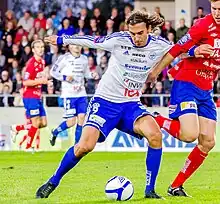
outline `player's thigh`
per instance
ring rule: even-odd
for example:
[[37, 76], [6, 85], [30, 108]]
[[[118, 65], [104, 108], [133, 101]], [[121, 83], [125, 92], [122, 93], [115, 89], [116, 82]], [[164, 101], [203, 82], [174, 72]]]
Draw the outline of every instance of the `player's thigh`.
[[180, 127], [180, 134], [182, 139], [187, 142], [192, 142], [196, 140], [198, 138], [199, 134], [199, 122], [198, 115], [194, 113], [187, 113], [180, 116], [179, 115]]
[[77, 124], [81, 126], [84, 124], [85, 116], [85, 114], [83, 113], [81, 113], [77, 115]]
[[114, 103], [98, 97], [95, 97], [91, 99], [87, 109], [87, 112], [85, 117], [84, 126], [92, 126], [98, 129], [101, 133], [98, 142], [104, 142], [106, 138], [112, 130], [116, 127], [120, 120], [122, 113], [122, 109], [123, 103]]
[[40, 119], [41, 123], [40, 121], [40, 128], [43, 128], [47, 126], [47, 117], [45, 116], [41, 116]]
[[134, 125], [134, 132], [144, 137], [148, 140], [150, 146], [154, 148], [162, 147], [162, 133], [159, 126], [158, 125], [154, 119], [151, 115], [147, 115], [137, 119], [137, 120]]
[[148, 139], [149, 143], [152, 147], [159, 146], [161, 147], [162, 134], [159, 127], [154, 119], [148, 110], [139, 102], [130, 102], [125, 106], [123, 112], [123, 116], [119, 123], [117, 127], [120, 130], [140, 139], [144, 137]]
[[217, 122], [214, 120], [200, 116], [199, 117], [200, 128], [199, 141], [199, 146], [201, 149], [203, 151], [207, 153], [215, 146], [216, 136], [216, 126]]
[[35, 128], [40, 128], [41, 123], [41, 119], [40, 116], [35, 116], [30, 118], [32, 126], [37, 127]]
[[90, 152], [93, 150], [98, 140], [100, 135], [100, 130], [95, 127], [87, 125], [88, 126], [83, 127], [82, 134], [79, 143], [75, 145], [74, 152], [77, 157], [81, 157]]

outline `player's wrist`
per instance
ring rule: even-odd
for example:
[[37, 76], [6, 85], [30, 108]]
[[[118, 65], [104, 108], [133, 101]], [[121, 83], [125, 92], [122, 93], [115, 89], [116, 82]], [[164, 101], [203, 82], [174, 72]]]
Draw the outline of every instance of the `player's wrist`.
[[63, 37], [62, 36], [58, 36], [57, 39], [57, 45], [63, 45]]
[[188, 54], [190, 57], [195, 57], [195, 51], [198, 46], [195, 45], [189, 49]]

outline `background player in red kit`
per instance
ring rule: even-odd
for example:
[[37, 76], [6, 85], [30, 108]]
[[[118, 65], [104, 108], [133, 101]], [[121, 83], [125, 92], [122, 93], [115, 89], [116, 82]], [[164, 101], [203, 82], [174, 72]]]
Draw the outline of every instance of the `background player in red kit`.
[[220, 69], [220, 0], [210, 0], [211, 4], [211, 13], [202, 19], [197, 21], [196, 25], [192, 27], [186, 35], [180, 39], [178, 43], [173, 47], [157, 66], [153, 68], [149, 76], [148, 81], [151, 82], [155, 81], [159, 73], [178, 55], [185, 52], [190, 48], [203, 44], [208, 44], [210, 45], [207, 50], [208, 55], [204, 55], [204, 58], [187, 58], [178, 64], [177, 70], [173, 70], [175, 77], [171, 93], [171, 97], [169, 109], [169, 115], [173, 120], [168, 119], [160, 115], [155, 116], [156, 121], [158, 122], [159, 126], [167, 131], [173, 136], [183, 141], [188, 142], [195, 141], [198, 137], [198, 144], [189, 155], [183, 168], [168, 189], [168, 194], [174, 196], [188, 196], [181, 185], [196, 171], [203, 162], [207, 156], [209, 151], [215, 146], [216, 122], [217, 118], [216, 113], [216, 108], [213, 99], [213, 83]]
[[47, 84], [48, 82], [46, 75], [44, 71], [45, 63], [42, 57], [44, 53], [44, 44], [42, 40], [37, 40], [31, 43], [33, 44], [31, 45], [34, 56], [28, 61], [25, 72], [23, 82], [24, 89], [23, 90], [23, 100], [26, 111], [26, 115], [28, 119], [29, 117], [31, 121], [31, 126], [29, 130], [28, 131], [27, 138], [27, 142], [26, 149], [30, 148], [32, 145], [33, 140], [39, 129], [40, 128], [46, 127], [47, 125], [46, 113], [41, 100], [41, 90], [42, 84]]

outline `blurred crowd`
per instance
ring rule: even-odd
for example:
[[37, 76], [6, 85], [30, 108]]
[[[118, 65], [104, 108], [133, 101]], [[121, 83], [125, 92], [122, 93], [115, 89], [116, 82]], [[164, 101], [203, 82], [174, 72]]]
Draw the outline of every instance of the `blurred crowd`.
[[[123, 11], [119, 11], [116, 7], [112, 8], [110, 15], [106, 18], [98, 7], [94, 9], [91, 17], [85, 8], [81, 10], [78, 16], [74, 16], [71, 8], [67, 8], [65, 17], [61, 19], [56, 12], [51, 12], [49, 16], [45, 16], [43, 12], [39, 11], [35, 16], [29, 11], [25, 11], [23, 15], [20, 19], [16, 19], [14, 12], [10, 10], [6, 12], [4, 17], [0, 19], [0, 102], [0, 106], [22, 106], [21, 94], [22, 90], [22, 75], [27, 61], [32, 57], [32, 53], [30, 45], [33, 40], [42, 39], [46, 36], [54, 34], [61, 36], [65, 34], [70, 35], [78, 34], [79, 35], [94, 35], [92, 36], [108, 35], [116, 31], [124, 31], [128, 29], [124, 21], [133, 9], [132, 5], [126, 5]], [[90, 70], [95, 71], [99, 74], [99, 80], [86, 80], [86, 88], [88, 94], [94, 94], [95, 90], [100, 79], [107, 69], [110, 53], [100, 50], [95, 50], [84, 47], [82, 53], [87, 56]], [[189, 29], [185, 24], [185, 19], [179, 19], [179, 27], [175, 30], [171, 22], [166, 19], [161, 12], [159, 7], [155, 7], [155, 12], [166, 20], [163, 27], [154, 30], [154, 34], [165, 38], [175, 44]], [[178, 58], [174, 63], [163, 71], [159, 77], [158, 81], [153, 89], [147, 86], [143, 94], [169, 94], [172, 84], [173, 78], [167, 74], [167, 70], [178, 62]], [[65, 53], [67, 49], [63, 47], [51, 46], [47, 45], [45, 51], [44, 57], [46, 64], [46, 72], [49, 77], [49, 71], [59, 56]], [[59, 106], [59, 101], [56, 97], [52, 97], [53, 94], [59, 95], [61, 86], [59, 82], [54, 79], [50, 84], [43, 86], [43, 93], [52, 96], [47, 98], [46, 102], [48, 106]], [[169, 103], [169, 98], [162, 98], [155, 96], [156, 97], [143, 98], [142, 102], [148, 106], [167, 106]], [[192, 25], [200, 18], [204, 17], [203, 8], [199, 7], [197, 10], [197, 16], [192, 19]], [[220, 94], [220, 78], [215, 80], [214, 93]], [[215, 97], [216, 104], [220, 107], [220, 101]]]

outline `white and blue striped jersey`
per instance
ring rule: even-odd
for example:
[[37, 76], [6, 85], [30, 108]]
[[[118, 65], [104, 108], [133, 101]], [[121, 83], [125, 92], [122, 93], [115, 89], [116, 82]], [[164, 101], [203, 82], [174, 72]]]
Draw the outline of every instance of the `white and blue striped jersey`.
[[149, 35], [148, 40], [145, 46], [141, 47], [135, 46], [129, 33], [127, 32], [117, 32], [107, 36], [100, 37], [84, 36], [62, 36], [63, 44], [72, 44], [84, 46], [91, 48], [98, 49], [103, 49], [112, 53], [109, 61], [108, 68], [99, 83], [96, 91], [95, 96], [100, 97], [106, 100], [113, 102], [119, 103], [131, 101], [140, 101], [141, 91], [143, 86], [147, 78], [150, 68], [154, 67], [168, 51], [172, 46], [169, 42], [164, 39], [160, 37], [156, 38], [153, 36]]
[[[85, 78], [92, 78], [92, 75], [89, 69], [88, 64], [88, 60], [86, 56], [82, 55], [78, 56], [80, 57], [75, 57], [69, 52], [59, 57], [58, 59], [52, 67], [50, 72], [51, 76], [60, 81], [62, 81], [61, 94], [61, 98], [66, 98], [71, 97], [71, 98], [87, 96], [85, 89]], [[63, 75], [67, 76], [71, 76], [73, 77], [73, 81], [71, 83], [63, 80]]]

